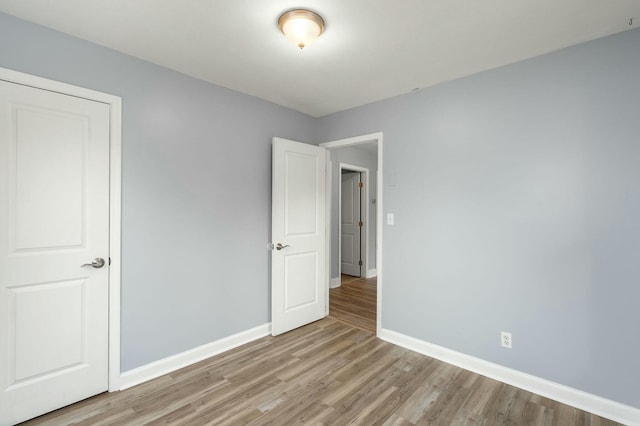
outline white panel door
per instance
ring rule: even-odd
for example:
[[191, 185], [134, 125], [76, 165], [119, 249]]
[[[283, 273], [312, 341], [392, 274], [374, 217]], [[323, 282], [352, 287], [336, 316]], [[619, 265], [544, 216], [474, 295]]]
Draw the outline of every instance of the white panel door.
[[107, 390], [108, 380], [108, 267], [80, 266], [102, 257], [108, 264], [109, 184], [109, 106], [102, 103], [12, 83], [0, 80], [0, 424], [11, 424], [31, 418]]
[[272, 241], [276, 246], [272, 253], [272, 334], [277, 335], [325, 317], [327, 283], [326, 278], [325, 225], [325, 189], [326, 149], [320, 147], [286, 140], [274, 137], [273, 142], [272, 177]]
[[361, 237], [362, 227], [360, 226], [361, 218], [361, 189], [359, 185], [361, 181], [361, 174], [357, 173], [350, 173], [342, 174], [341, 195], [341, 273], [357, 277], [361, 277]]

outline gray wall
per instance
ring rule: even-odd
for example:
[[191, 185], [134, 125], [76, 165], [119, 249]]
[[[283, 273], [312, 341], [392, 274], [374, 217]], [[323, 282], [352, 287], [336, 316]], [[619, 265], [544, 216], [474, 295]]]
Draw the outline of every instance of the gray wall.
[[[369, 200], [367, 200], [369, 207], [369, 219], [365, 221], [369, 231], [369, 238], [367, 246], [367, 252], [369, 268], [376, 268], [376, 204], [372, 204], [372, 199], [376, 199], [377, 187], [377, 156], [357, 146], [331, 149], [332, 171], [331, 229], [331, 278], [337, 278], [339, 275], [339, 246], [340, 242], [339, 227], [340, 216], [339, 205], [339, 191], [341, 182], [340, 163], [364, 167], [369, 169]], [[364, 265], [362, 271], [362, 276], [365, 276], [366, 272]]]
[[123, 97], [122, 258], [122, 369], [127, 370], [265, 323], [270, 321], [269, 252], [265, 249], [270, 236], [270, 180], [271, 136], [311, 142], [314, 121], [310, 117], [249, 96], [218, 87], [84, 41], [0, 14], [0, 66], [117, 95]]
[[[384, 210], [395, 213], [395, 226], [384, 226], [382, 327], [640, 408], [640, 337], [640, 141], [640, 30], [633, 30], [529, 60], [320, 119], [317, 124], [318, 140], [330, 140], [384, 131], [384, 174], [396, 174], [396, 186], [384, 185]], [[510, 351], [499, 346], [499, 331], [512, 331], [514, 346]]]

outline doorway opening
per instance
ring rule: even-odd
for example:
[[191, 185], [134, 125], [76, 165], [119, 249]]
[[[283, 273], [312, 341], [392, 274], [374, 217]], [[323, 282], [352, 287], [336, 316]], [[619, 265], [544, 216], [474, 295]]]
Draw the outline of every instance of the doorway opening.
[[327, 314], [341, 321], [377, 334], [381, 328], [381, 268], [382, 224], [380, 219], [382, 215], [382, 133], [378, 133], [324, 143], [319, 145], [328, 149], [327, 198], [328, 202], [327, 223], [328, 271]]

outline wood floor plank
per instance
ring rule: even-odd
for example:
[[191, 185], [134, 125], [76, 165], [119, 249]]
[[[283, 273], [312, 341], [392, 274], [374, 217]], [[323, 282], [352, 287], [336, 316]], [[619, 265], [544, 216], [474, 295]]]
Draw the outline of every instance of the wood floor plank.
[[375, 277], [368, 279], [343, 275], [342, 274], [340, 287], [330, 289], [330, 317], [351, 325], [373, 333], [376, 332], [377, 300], [377, 281]]
[[287, 425], [308, 424], [337, 425], [355, 424], [372, 425], [472, 425], [521, 424], [551, 426], [609, 426], [617, 423], [404, 349], [378, 339], [369, 332], [330, 317], [280, 336], [269, 336], [124, 391], [102, 394], [30, 421], [23, 425], [172, 425], [176, 426], [223, 425]]

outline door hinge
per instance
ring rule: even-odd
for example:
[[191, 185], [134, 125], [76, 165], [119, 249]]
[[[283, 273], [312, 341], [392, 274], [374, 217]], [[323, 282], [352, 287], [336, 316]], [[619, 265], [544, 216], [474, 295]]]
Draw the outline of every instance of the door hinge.
[[361, 266], [363, 265], [363, 261], [361, 260], [359, 260], [358, 265]]
[[362, 227], [363, 226], [363, 222], [361, 221], [359, 221], [358, 224], [359, 227]]
[[361, 189], [363, 186], [363, 182], [359, 182], [358, 185]]
[[108, 260], [108, 264], [110, 267], [111, 263], [111, 259], [109, 256]]

